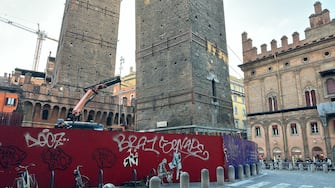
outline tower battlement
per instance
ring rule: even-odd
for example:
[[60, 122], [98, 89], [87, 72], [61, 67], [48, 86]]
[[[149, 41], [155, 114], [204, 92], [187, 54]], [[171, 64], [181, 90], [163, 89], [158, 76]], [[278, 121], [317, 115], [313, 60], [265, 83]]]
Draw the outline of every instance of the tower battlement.
[[326, 9], [322, 10], [321, 4], [318, 0], [314, 5], [314, 9], [315, 13], [310, 16], [309, 15], [310, 27], [305, 29], [305, 39], [300, 40], [300, 35], [297, 31], [292, 34], [292, 43], [288, 45], [288, 38], [285, 34], [281, 39], [281, 45], [279, 48], [276, 40], [274, 38], [270, 43], [270, 49], [267, 48], [267, 44], [262, 44], [260, 49], [260, 53], [258, 52], [257, 47], [254, 47], [252, 43], [252, 39], [248, 38], [248, 33], [243, 31], [242, 36], [243, 63], [245, 63], [270, 56], [280, 53], [292, 50], [306, 45], [330, 38], [334, 38], [333, 32], [335, 29], [335, 19], [330, 20], [329, 10]]

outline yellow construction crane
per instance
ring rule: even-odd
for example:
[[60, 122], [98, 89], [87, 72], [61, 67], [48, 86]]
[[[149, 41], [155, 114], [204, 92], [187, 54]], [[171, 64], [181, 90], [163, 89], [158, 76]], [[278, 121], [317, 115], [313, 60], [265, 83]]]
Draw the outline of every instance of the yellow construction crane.
[[38, 26], [38, 30], [35, 30], [33, 29], [18, 23], [12, 21], [6, 18], [4, 18], [0, 16], [0, 21], [11, 25], [18, 28], [22, 29], [29, 32], [37, 34], [37, 39], [36, 46], [35, 50], [33, 63], [32, 70], [37, 71], [38, 69], [39, 62], [42, 45], [43, 40], [47, 39], [57, 42], [59, 41], [53, 38], [50, 37], [49, 38], [45, 32], [46, 31], [41, 31], [39, 27], [39, 24], [37, 24]]

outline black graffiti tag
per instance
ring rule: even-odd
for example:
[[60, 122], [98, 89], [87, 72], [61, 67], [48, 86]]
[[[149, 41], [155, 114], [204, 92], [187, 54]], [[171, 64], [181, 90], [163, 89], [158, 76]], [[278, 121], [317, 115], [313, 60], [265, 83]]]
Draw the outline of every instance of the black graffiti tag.
[[27, 154], [27, 153], [16, 146], [0, 146], [0, 164], [2, 168], [6, 169], [11, 167], [15, 167], [22, 163], [22, 161], [26, 158]]
[[93, 154], [93, 159], [96, 161], [97, 165], [100, 169], [107, 168], [111, 168], [115, 165], [117, 158], [117, 156], [110, 150], [106, 148], [99, 148], [95, 150]]
[[71, 164], [72, 162], [72, 158], [61, 149], [59, 148], [54, 149], [52, 148], [46, 148], [41, 155], [43, 161], [48, 164], [49, 170], [56, 170], [56, 169], [60, 170], [64, 170], [68, 168]]

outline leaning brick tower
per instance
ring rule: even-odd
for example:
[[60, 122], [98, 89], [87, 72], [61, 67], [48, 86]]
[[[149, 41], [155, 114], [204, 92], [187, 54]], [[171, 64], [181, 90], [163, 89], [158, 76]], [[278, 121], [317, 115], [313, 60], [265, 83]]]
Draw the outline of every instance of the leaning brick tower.
[[64, 14], [60, 36], [59, 44], [56, 57], [56, 62], [53, 74], [53, 84], [77, 87], [81, 88], [111, 77], [114, 76], [116, 55], [116, 47], [118, 32], [120, 5], [120, 0], [101, 0], [97, 1], [83, 0], [67, 0], [65, 4]]
[[213, 128], [233, 128], [233, 120], [231, 95], [229, 78], [223, 0], [191, 0], [187, 1], [179, 0], [169, 1], [151, 0], [136, 1], [136, 43], [137, 113], [136, 124], [138, 129], [150, 129], [162, 126], [172, 127], [193, 125]]

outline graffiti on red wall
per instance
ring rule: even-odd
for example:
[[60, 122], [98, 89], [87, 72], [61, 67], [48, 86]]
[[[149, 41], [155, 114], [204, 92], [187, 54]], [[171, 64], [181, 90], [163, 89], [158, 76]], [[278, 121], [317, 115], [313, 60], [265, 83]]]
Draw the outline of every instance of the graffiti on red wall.
[[17, 147], [12, 145], [6, 146], [2, 146], [1, 142], [0, 144], [0, 164], [2, 168], [6, 169], [11, 167], [15, 167], [22, 163], [22, 161], [26, 158], [27, 154], [26, 152], [25, 152], [21, 149]]
[[118, 185], [132, 180], [133, 176], [133, 171], [136, 170], [137, 180], [145, 179], [149, 174], [154, 175], [158, 175], [160, 169], [165, 169], [167, 173], [170, 181], [178, 181], [179, 175], [183, 170], [191, 174], [190, 181], [200, 181], [201, 177], [201, 170], [205, 168], [209, 169], [211, 181], [215, 180], [215, 175], [216, 167], [224, 165], [222, 137], [216, 136], [208, 136], [148, 133], [128, 132], [91, 131], [83, 130], [53, 129], [26, 128], [18, 127], [0, 126], [0, 158], [0, 187], [13, 185], [13, 182], [17, 176], [15, 168], [21, 165], [26, 165], [32, 163], [37, 164], [31, 170], [37, 177], [40, 187], [49, 187], [50, 173], [53, 171], [55, 175], [55, 187], [73, 187], [74, 180], [73, 171], [78, 165], [82, 165], [81, 172], [89, 177], [92, 186], [97, 186], [98, 182], [98, 174], [102, 169], [105, 183], [109, 182]]
[[38, 147], [36, 146], [43, 147], [53, 148], [55, 149], [59, 146], [61, 146], [65, 144], [63, 143], [70, 141], [68, 140], [70, 139], [65, 137], [65, 132], [53, 133], [48, 129], [43, 129], [41, 132], [36, 135], [36, 137], [30, 135], [30, 133], [27, 133], [24, 135], [27, 146], [27, 147], [31, 148], [32, 147]]
[[[152, 152], [158, 155], [162, 154], [168, 154], [173, 152], [178, 151], [184, 155], [184, 158], [193, 157], [198, 158], [205, 161], [209, 159], [209, 152], [205, 148], [204, 144], [200, 143], [200, 141], [196, 138], [191, 138], [187, 137], [183, 138], [168, 140], [163, 136], [159, 136], [161, 137], [155, 136], [150, 139], [145, 135], [138, 138], [135, 134], [128, 137], [124, 134], [121, 133], [116, 135], [113, 139], [117, 144], [119, 152], [124, 152], [126, 149], [130, 156], [134, 156], [133, 152], [136, 153], [137, 150], [141, 150], [147, 152]], [[137, 156], [138, 154], [134, 154]]]

